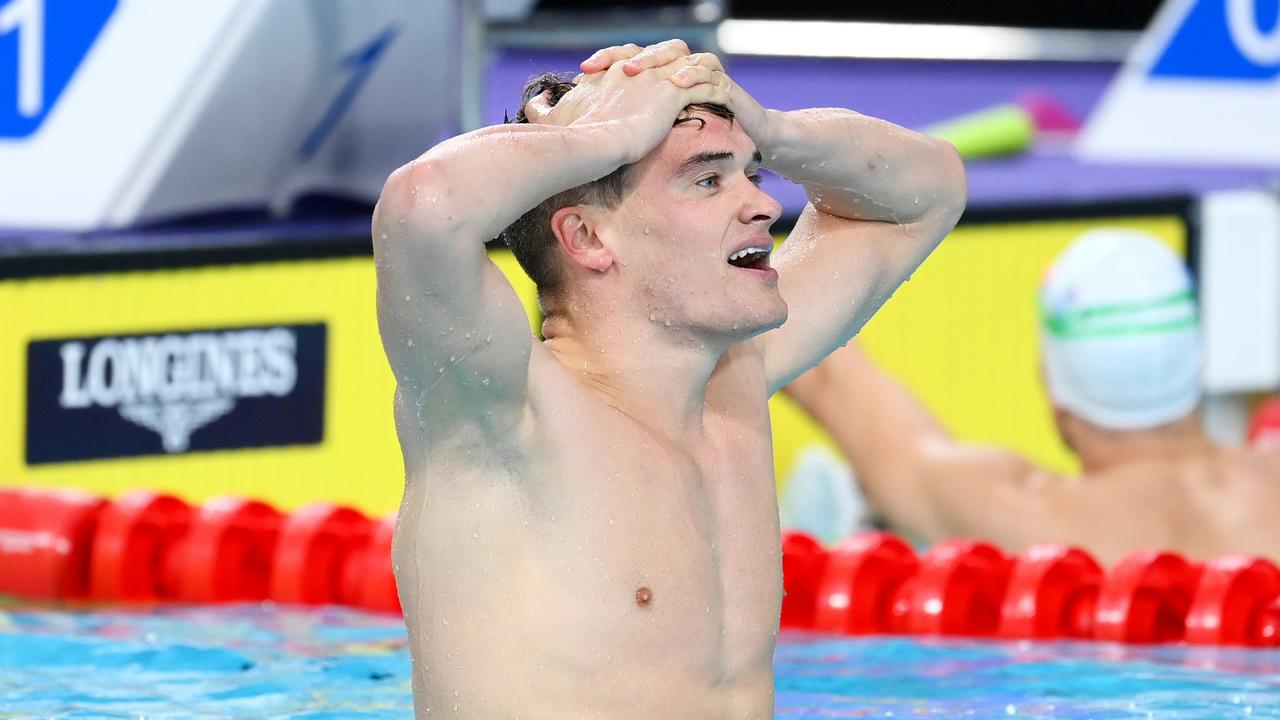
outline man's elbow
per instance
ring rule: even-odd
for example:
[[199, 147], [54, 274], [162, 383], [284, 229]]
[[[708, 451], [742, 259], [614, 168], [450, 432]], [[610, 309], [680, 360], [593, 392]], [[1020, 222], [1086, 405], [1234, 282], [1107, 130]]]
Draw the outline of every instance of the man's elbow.
[[435, 161], [428, 159], [417, 159], [393, 171], [384, 184], [374, 211], [375, 243], [384, 234], [409, 227], [418, 236], [446, 236], [456, 232], [461, 216], [451, 201], [444, 170]]

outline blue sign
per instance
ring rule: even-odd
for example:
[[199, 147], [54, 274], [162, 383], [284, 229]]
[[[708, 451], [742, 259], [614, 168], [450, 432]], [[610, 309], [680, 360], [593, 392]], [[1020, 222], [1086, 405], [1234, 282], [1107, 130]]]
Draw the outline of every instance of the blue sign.
[[119, 0], [0, 0], [0, 138], [24, 138], [38, 130], [64, 90], [116, 8]]
[[328, 330], [323, 323], [69, 338], [34, 341], [28, 344], [27, 430], [26, 459], [28, 465], [109, 458], [180, 454], [188, 452], [322, 443]]
[[1151, 70], [1151, 77], [1184, 78], [1265, 82], [1280, 76], [1280, 0], [1196, 0], [1195, 4]]

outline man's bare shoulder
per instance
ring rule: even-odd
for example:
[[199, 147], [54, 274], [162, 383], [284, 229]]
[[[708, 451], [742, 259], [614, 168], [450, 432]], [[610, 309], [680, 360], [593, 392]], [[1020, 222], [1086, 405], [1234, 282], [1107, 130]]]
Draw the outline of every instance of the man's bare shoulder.
[[1236, 483], [1280, 497], [1280, 451], [1239, 448], [1225, 448], [1221, 450], [1220, 475], [1230, 482]]

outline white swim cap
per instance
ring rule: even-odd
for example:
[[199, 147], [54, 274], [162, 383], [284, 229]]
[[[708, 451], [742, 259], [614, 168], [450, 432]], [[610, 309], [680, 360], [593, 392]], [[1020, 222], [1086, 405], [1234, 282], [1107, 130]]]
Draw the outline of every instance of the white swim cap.
[[1118, 229], [1099, 229], [1083, 234], [1055, 261], [1041, 289], [1042, 345], [1048, 393], [1056, 405], [1094, 424], [1111, 429], [1135, 429], [1155, 427], [1187, 416], [1201, 400], [1201, 351], [1197, 308], [1192, 281], [1183, 261], [1165, 245], [1144, 232]]

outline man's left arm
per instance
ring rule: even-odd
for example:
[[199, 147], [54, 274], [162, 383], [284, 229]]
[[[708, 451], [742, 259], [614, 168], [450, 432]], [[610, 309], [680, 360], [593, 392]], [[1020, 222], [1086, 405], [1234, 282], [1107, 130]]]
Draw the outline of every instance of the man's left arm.
[[[789, 307], [788, 321], [754, 341], [762, 353], [769, 393], [775, 392], [848, 341], [957, 223], [968, 195], [963, 164], [952, 144], [845, 109], [766, 110], [726, 74], [718, 58], [706, 52], [688, 56], [695, 67], [689, 81], [719, 84], [744, 131], [756, 142], [766, 168], [803, 185], [810, 199], [791, 234], [771, 263], [778, 269], [781, 292]], [[626, 75], [636, 75], [669, 62], [688, 52], [687, 45], [673, 41], [644, 48], [632, 45], [602, 49], [580, 64], [584, 73], [604, 71], [616, 62], [624, 62]]]
[[765, 359], [766, 378], [771, 392], [776, 391], [848, 341], [957, 223], [966, 202], [967, 187], [963, 163], [949, 143], [844, 109], [814, 109], [788, 112], [766, 111], [768, 128], [760, 148], [766, 168], [803, 185], [810, 200], [790, 235], [772, 259], [789, 312], [785, 325], [756, 339]]

